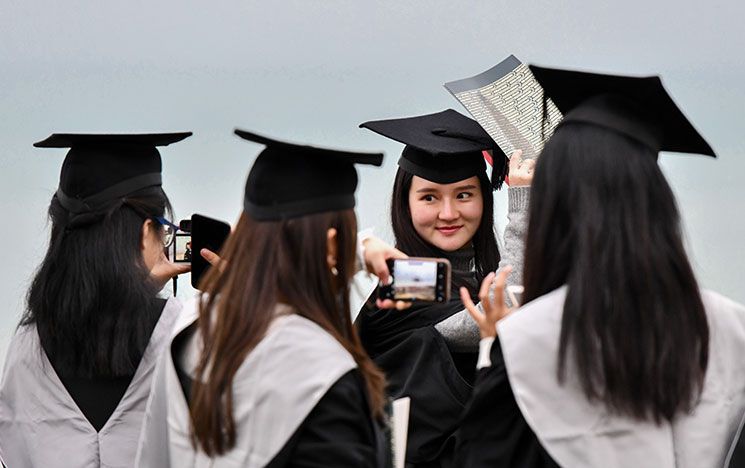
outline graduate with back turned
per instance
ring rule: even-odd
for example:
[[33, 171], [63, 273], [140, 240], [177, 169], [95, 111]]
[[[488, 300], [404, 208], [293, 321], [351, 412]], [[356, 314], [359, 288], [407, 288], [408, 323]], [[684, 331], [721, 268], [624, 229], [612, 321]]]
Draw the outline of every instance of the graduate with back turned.
[[48, 249], [28, 292], [26, 310], [10, 345], [0, 386], [0, 458], [10, 467], [124, 467], [133, 463], [156, 359], [168, 339], [182, 305], [175, 298], [159, 299], [156, 294], [172, 276], [188, 271], [188, 266], [171, 264], [163, 252], [173, 239], [174, 227], [166, 218], [171, 212], [170, 202], [162, 188], [160, 147], [184, 140], [192, 133], [115, 135], [55, 134], [34, 146], [45, 148], [70, 148], [62, 165], [59, 186], [50, 203], [51, 234]]
[[[356, 164], [380, 166], [383, 154], [355, 153], [286, 143], [237, 129], [239, 137], [265, 146], [250, 171], [246, 184], [242, 215], [222, 252], [224, 269], [213, 268], [203, 282], [204, 293], [188, 306], [159, 367], [148, 409], [137, 459], [137, 467], [245, 467], [266, 468], [295, 467], [357, 467], [386, 468], [391, 466], [391, 446], [388, 434], [384, 376], [364, 351], [352, 325], [349, 304], [349, 284], [357, 268], [357, 243], [354, 193], [358, 182]], [[402, 254], [378, 241], [365, 255], [371, 258], [373, 250], [380, 255], [372, 263], [385, 265], [385, 258]]]
[[745, 307], [718, 294], [700, 288], [684, 247], [680, 216], [672, 191], [657, 162], [659, 151], [715, 155], [712, 149], [673, 102], [658, 77], [639, 78], [531, 67], [533, 74], [565, 116], [545, 146], [537, 164], [531, 204], [524, 271], [524, 304], [512, 314], [501, 301], [508, 272], [499, 272], [493, 301], [489, 293], [495, 275], [485, 278], [480, 293], [483, 312], [474, 306], [466, 289], [460, 295], [480, 327], [482, 339], [477, 382], [462, 423], [456, 455], [462, 467], [492, 467], [721, 468], [745, 410]]

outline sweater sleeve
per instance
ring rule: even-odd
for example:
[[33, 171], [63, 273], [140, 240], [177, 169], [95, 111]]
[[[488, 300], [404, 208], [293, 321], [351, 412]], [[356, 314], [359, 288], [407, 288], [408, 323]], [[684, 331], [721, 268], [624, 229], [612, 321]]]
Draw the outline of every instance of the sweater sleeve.
[[[500, 268], [509, 265], [513, 266], [513, 270], [507, 281], [507, 285], [522, 285], [522, 269], [524, 257], [525, 237], [527, 232], [530, 186], [508, 188], [508, 223], [505, 229], [503, 246], [501, 252]], [[435, 328], [445, 339], [450, 349], [455, 352], [476, 352], [479, 348], [480, 333], [477, 325], [471, 318], [467, 310], [463, 309], [459, 312], [436, 324]]]

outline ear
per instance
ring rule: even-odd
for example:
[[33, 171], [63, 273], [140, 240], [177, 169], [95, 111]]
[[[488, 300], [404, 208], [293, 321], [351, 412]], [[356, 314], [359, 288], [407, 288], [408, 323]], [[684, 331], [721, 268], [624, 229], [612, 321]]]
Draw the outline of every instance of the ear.
[[149, 218], [144, 221], [142, 225], [141, 236], [141, 250], [144, 251], [147, 247], [147, 240], [150, 233], [153, 227], [153, 221]]
[[337, 230], [334, 228], [329, 228], [327, 232], [327, 260], [329, 268], [336, 266], [337, 260]]

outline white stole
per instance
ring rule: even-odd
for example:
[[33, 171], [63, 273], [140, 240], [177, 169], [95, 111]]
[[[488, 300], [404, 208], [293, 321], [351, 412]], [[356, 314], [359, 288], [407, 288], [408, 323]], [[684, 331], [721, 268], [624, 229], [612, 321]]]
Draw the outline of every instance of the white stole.
[[[268, 464], [282, 449], [318, 402], [338, 379], [357, 366], [354, 359], [332, 336], [315, 323], [294, 313], [277, 316], [262, 340], [249, 354], [239, 368], [233, 380], [233, 416], [235, 421], [237, 439], [234, 448], [222, 456], [211, 458], [192, 446], [188, 405], [180, 385], [169, 346], [159, 365], [141, 437], [136, 466], [146, 468], [176, 467], [180, 468], [199, 467], [225, 468], [232, 467], [261, 468]], [[196, 299], [185, 307], [186, 313], [174, 332], [174, 336], [194, 322], [198, 314]], [[199, 353], [199, 339], [191, 339], [185, 352], [193, 356]]]
[[181, 306], [178, 300], [171, 298], [166, 304], [156, 325], [133, 378], [117, 407], [100, 431], [96, 431], [80, 410], [62, 383], [41, 347], [36, 327], [32, 325], [20, 327], [11, 343], [0, 388], [0, 456], [8, 467], [66, 468], [71, 467], [132, 467], [157, 359], [168, 340]]
[[745, 354], [745, 307], [712, 292], [701, 292], [710, 328], [709, 361], [701, 399], [691, 414], [680, 415], [673, 423], [656, 424], [641, 422], [609, 413], [601, 402], [589, 402], [582, 390], [571, 359], [569, 358], [565, 383], [560, 385], [557, 379], [558, 352], [562, 313], [567, 290], [564, 286], [531, 302], [498, 323], [498, 333], [509, 379], [519, 408], [542, 445], [558, 464], [565, 467], [642, 468], [696, 468], [721, 467], [745, 407], [745, 365], [741, 359]]

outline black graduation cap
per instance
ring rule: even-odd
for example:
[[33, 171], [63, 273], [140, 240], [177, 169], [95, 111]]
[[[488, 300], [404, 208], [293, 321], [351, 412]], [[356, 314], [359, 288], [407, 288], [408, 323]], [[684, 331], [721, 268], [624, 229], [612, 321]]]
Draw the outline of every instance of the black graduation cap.
[[336, 150], [296, 144], [277, 140], [236, 128], [235, 134], [246, 140], [265, 145], [265, 149], [260, 153], [250, 171], [246, 184], [244, 202], [244, 211], [257, 221], [266, 221], [286, 219], [322, 212], [350, 209], [356, 205], [354, 195], [358, 181], [355, 164], [382, 165], [383, 153], [362, 153]]
[[492, 150], [494, 155], [492, 186], [498, 188], [504, 178], [507, 167], [507, 158], [496, 143], [476, 121], [451, 109], [436, 113], [405, 118], [364, 122], [359, 127], [369, 129], [377, 133], [406, 145], [398, 162], [400, 168], [409, 173], [436, 183], [446, 184], [456, 182], [484, 172], [486, 168], [483, 151]]
[[716, 157], [714, 151], [688, 120], [669, 95], [658, 76], [638, 77], [611, 75], [539, 67], [531, 65], [530, 69], [544, 90], [544, 95], [552, 100], [565, 117], [560, 125], [572, 122], [581, 122], [597, 125], [616, 131], [640, 142], [656, 152], [664, 151], [701, 154]]
[[56, 196], [64, 208], [74, 214], [93, 213], [104, 210], [125, 196], [148, 187], [161, 186], [161, 171], [162, 165], [157, 146], [165, 146], [182, 140], [192, 135], [191, 131], [180, 133], [148, 134], [53, 134], [45, 140], [35, 143], [34, 147], [45, 148], [70, 148], [62, 165], [59, 187]]

